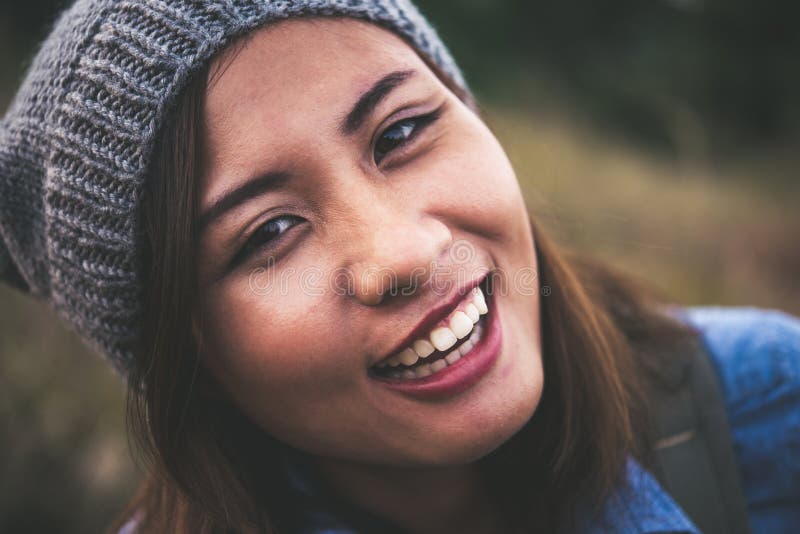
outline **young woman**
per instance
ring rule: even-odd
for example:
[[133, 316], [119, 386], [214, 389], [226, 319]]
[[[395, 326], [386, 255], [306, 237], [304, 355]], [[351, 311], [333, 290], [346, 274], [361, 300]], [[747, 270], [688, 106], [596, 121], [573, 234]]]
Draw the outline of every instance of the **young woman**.
[[[0, 271], [4, 280], [48, 301], [115, 365], [129, 386], [130, 425], [149, 473], [117, 527], [122, 532], [410, 532], [414, 533], [613, 532], [699, 532], [788, 532], [799, 524], [800, 322], [785, 314], [749, 309], [681, 309], [590, 259], [568, 254], [555, 245], [527, 214], [513, 168], [481, 117], [455, 64], [423, 17], [407, 1], [85, 1], [65, 12], [41, 50], [2, 125], [0, 146]], [[715, 407], [718, 380], [728, 413], [705, 413]], [[710, 363], [717, 374], [702, 387], [693, 387]], [[676, 432], [672, 413], [697, 417]], [[692, 468], [698, 490], [686, 489], [684, 468]]]

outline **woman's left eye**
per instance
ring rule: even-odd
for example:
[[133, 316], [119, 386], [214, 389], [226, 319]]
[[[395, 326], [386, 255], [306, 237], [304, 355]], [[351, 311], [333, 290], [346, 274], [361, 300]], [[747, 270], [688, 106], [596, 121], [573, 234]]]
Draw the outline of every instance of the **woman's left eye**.
[[386, 155], [409, 142], [427, 126], [436, 120], [439, 114], [438, 110], [429, 114], [420, 116], [407, 118], [396, 122], [383, 131], [375, 143], [374, 150], [374, 159], [376, 164], [380, 163]]

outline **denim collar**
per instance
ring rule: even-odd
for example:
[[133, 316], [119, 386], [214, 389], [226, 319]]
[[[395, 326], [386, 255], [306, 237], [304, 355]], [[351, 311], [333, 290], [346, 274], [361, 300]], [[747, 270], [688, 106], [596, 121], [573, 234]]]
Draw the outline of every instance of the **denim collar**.
[[[633, 458], [629, 458], [626, 464], [626, 476], [625, 483], [614, 491], [608, 498], [599, 514], [592, 516], [582, 513], [579, 507], [577, 522], [577, 532], [581, 534], [609, 534], [613, 533], [640, 534], [673, 533], [700, 534], [699, 531], [678, 505], [660, 485], [652, 474], [647, 471]], [[305, 509], [306, 524], [302, 530], [302, 534], [357, 534], [351, 529], [331, 515], [327, 510], [314, 506], [310, 506]], [[287, 461], [286, 466], [289, 479], [294, 491], [305, 497], [312, 497], [316, 494], [313, 479], [309, 474], [306, 467]], [[309, 503], [315, 502], [312, 498]]]
[[629, 457], [626, 464], [626, 476], [625, 483], [614, 491], [605, 502], [600, 513], [591, 519], [579, 515], [577, 532], [589, 534], [633, 533], [647, 534], [670, 533], [701, 534], [697, 528], [673, 499], [661, 486], [652, 474], [643, 468], [637, 461]]

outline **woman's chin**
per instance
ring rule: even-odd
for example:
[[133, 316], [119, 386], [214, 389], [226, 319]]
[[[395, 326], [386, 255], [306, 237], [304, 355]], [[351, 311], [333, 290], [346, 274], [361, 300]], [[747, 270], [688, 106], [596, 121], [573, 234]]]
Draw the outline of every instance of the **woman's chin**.
[[437, 438], [414, 444], [414, 448], [409, 452], [408, 463], [418, 466], [452, 466], [468, 464], [477, 461], [491, 453], [509, 440], [526, 425], [535, 411], [539, 398], [537, 394], [531, 396], [524, 402], [520, 402], [513, 405], [506, 405], [505, 409], [486, 414], [482, 416], [477, 414], [470, 421], [469, 425], [459, 432], [450, 433], [432, 432], [428, 435]]

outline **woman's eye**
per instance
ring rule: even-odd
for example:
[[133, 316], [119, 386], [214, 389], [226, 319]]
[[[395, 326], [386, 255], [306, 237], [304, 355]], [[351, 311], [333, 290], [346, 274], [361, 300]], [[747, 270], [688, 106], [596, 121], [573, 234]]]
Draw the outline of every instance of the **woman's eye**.
[[383, 158], [393, 150], [402, 146], [409, 142], [427, 126], [436, 120], [439, 114], [439, 109], [429, 114], [405, 119], [397, 122], [388, 127], [380, 136], [377, 140], [374, 147], [374, 159], [376, 164], [379, 164]]
[[299, 217], [286, 215], [273, 218], [260, 226], [253, 232], [235, 259], [235, 263], [244, 260], [257, 251], [269, 248], [284, 233], [303, 220]]

